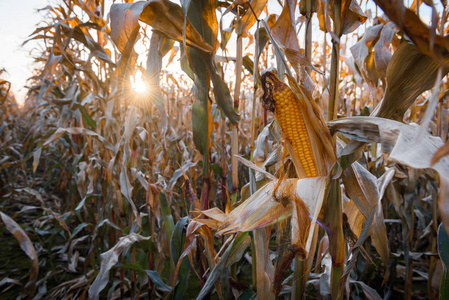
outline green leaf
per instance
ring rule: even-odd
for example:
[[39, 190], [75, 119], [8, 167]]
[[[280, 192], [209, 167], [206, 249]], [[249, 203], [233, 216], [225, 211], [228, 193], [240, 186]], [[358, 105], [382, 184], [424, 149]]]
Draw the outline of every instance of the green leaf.
[[179, 274], [174, 293], [174, 299], [178, 300], [186, 299], [185, 294], [188, 290], [189, 281], [190, 273], [190, 263], [187, 257], [184, 257], [179, 270]]
[[162, 291], [169, 292], [173, 291], [171, 286], [166, 285], [157, 272], [152, 270], [146, 270], [141, 266], [137, 264], [124, 264], [120, 265], [117, 265], [114, 267], [119, 268], [124, 268], [134, 270], [139, 272], [146, 273], [154, 284], [156, 288]]
[[85, 122], [90, 128], [90, 129], [95, 130], [97, 126], [95, 121], [91, 118], [85, 107], [81, 105], [78, 105], [78, 109], [80, 112]]
[[174, 229], [174, 223], [173, 218], [171, 214], [170, 206], [167, 200], [166, 196], [164, 192], [160, 192], [162, 193], [159, 193], [159, 202], [160, 204], [163, 221], [165, 228], [165, 232], [167, 240], [171, 241], [171, 239]]
[[83, 229], [86, 227], [90, 226], [93, 224], [86, 223], [82, 223], [80, 224], [73, 230], [72, 235], [72, 239]]
[[222, 272], [225, 270], [226, 264], [229, 258], [230, 254], [233, 250], [236, 241], [235, 237], [228, 247], [220, 258], [219, 261], [211, 272], [207, 279], [207, 280], [198, 296], [197, 295], [197, 300], [200, 300], [205, 298], [211, 291], [214, 286], [215, 283], [219, 278]]
[[146, 271], [141, 265], [135, 264], [118, 264], [113, 268], [123, 268], [132, 270], [145, 273]]
[[237, 263], [242, 257], [244, 253], [250, 244], [251, 240], [251, 238], [248, 232], [237, 233], [235, 244], [232, 248], [227, 262], [226, 265], [228, 267], [235, 263]]
[[209, 132], [208, 124], [208, 94], [206, 90], [200, 85], [195, 84], [195, 88], [196, 86], [195, 99], [193, 104], [192, 113], [193, 141], [195, 145], [203, 155], [207, 152], [208, 148], [208, 130]]
[[253, 288], [250, 287], [243, 292], [238, 299], [241, 300], [248, 300], [255, 299], [256, 295], [256, 294], [253, 289]]
[[216, 15], [215, 4], [215, 0], [198, 0], [194, 1], [183, 1], [182, 4], [184, 12], [187, 5], [188, 9], [187, 15], [188, 19], [204, 40], [215, 50], [217, 41], [218, 27], [218, 23]]
[[240, 119], [240, 117], [236, 111], [234, 110], [233, 101], [229, 88], [225, 82], [218, 74], [216, 67], [213, 63], [211, 58], [207, 59], [207, 64], [209, 71], [211, 74], [211, 79], [213, 83], [214, 87], [214, 94], [217, 104], [233, 124], [237, 124]]
[[446, 232], [442, 224], [440, 224], [438, 230], [438, 247], [439, 255], [442, 261], [444, 270], [440, 285], [440, 299], [449, 299], [449, 274], [448, 270], [449, 264], [449, 237]]
[[253, 73], [254, 63], [248, 55], [245, 55], [242, 62], [244, 67], [252, 74]]
[[[215, 99], [218, 105], [224, 112], [231, 122], [235, 124], [239, 121], [239, 115], [234, 111], [233, 102], [228, 86], [218, 74], [217, 69], [213, 61], [214, 53], [199, 52], [189, 47], [186, 52], [190, 67], [195, 75], [195, 85], [197, 89], [196, 101], [195, 101], [192, 114], [194, 131], [194, 142], [202, 154], [205, 154], [208, 147], [208, 137], [206, 128], [208, 123], [208, 115], [207, 106], [209, 87], [209, 79], [213, 81]], [[215, 8], [215, 1], [209, 0], [200, 0], [192, 3], [189, 1], [182, 1], [184, 12], [188, 9], [187, 17], [193, 26], [205, 41], [209, 43], [215, 51], [217, 42], [218, 26]], [[189, 70], [186, 68], [182, 68], [185, 70]]]
[[222, 167], [218, 164], [212, 164], [211, 167], [215, 174], [221, 176], [223, 174]]
[[259, 27], [259, 31], [258, 35], [259, 39], [258, 41], [259, 49], [258, 54], [259, 52], [259, 58], [261, 54], [262, 54], [265, 47], [269, 39], [270, 39], [266, 29], [264, 28], [266, 27]]
[[145, 273], [149, 276], [151, 280], [158, 289], [162, 291], [170, 292], [172, 291], [172, 287], [169, 286], [164, 283], [159, 274], [155, 271], [149, 270], [145, 270]]
[[187, 225], [188, 221], [188, 216], [181, 218], [177, 223], [175, 227], [172, 235], [171, 240], [170, 254], [174, 264], [176, 265], [183, 250], [183, 248], [185, 241], [184, 227]]
[[192, 69], [189, 64], [187, 57], [186, 58], [184, 47], [181, 47], [181, 59], [180, 63], [181, 65], [181, 69], [185, 72], [187, 76], [193, 80], [194, 80], [194, 76], [195, 76]]
[[240, 260], [246, 249], [249, 245], [251, 239], [248, 232], [243, 233], [238, 233], [231, 243], [220, 258], [218, 262], [210, 274], [199, 295], [198, 294], [197, 300], [202, 299], [207, 296], [212, 289], [215, 283], [226, 269], [227, 268], [234, 263]]

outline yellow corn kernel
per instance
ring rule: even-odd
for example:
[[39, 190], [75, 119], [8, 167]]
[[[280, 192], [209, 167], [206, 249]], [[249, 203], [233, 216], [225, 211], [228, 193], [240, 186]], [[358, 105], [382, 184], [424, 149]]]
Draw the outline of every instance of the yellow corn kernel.
[[275, 116], [283, 132], [288, 140], [291, 144], [303, 167], [307, 177], [317, 177], [317, 170], [315, 161], [313, 155], [311, 144], [300, 107], [293, 93], [287, 85], [283, 91], [273, 93], [273, 99], [275, 103]]
[[317, 166], [312, 148], [311, 142], [300, 104], [300, 99], [295, 98], [293, 91], [284, 83], [280, 81], [275, 73], [268, 71], [262, 75], [261, 79], [264, 91], [262, 99], [262, 104], [264, 108], [274, 113], [284, 135], [291, 145], [295, 155], [298, 159], [307, 177], [316, 177], [318, 174]]

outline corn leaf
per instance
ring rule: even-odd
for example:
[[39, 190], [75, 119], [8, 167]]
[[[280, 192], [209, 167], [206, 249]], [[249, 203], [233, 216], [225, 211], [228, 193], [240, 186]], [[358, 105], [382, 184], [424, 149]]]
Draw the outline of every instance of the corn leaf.
[[[162, 35], [177, 41], [183, 42], [183, 23], [184, 19], [182, 9], [180, 6], [169, 1], [155, 0], [147, 2], [141, 1], [133, 3], [113, 4], [111, 7], [111, 37], [121, 53], [127, 47], [128, 41], [134, 41], [140, 27], [139, 20], [153, 27], [153, 29]], [[212, 48], [201, 36], [195, 29], [190, 22], [187, 22], [186, 29], [186, 39], [187, 45], [194, 47], [200, 51], [211, 52]]]
[[209, 275], [206, 282], [200, 292], [196, 299], [198, 300], [203, 299], [210, 293], [215, 283], [220, 276], [225, 270], [227, 268], [235, 262], [240, 260], [245, 250], [248, 246], [250, 241], [249, 235], [245, 233], [243, 234], [237, 234], [232, 239], [229, 244], [225, 243], [226, 249]]
[[390, 50], [388, 46], [391, 42], [394, 36], [398, 30], [393, 22], [388, 22], [382, 29], [379, 39], [374, 46], [374, 58], [376, 69], [380, 72], [382, 76], [386, 76], [387, 70], [388, 65], [393, 55]]
[[[335, 27], [333, 32], [337, 35], [338, 38], [345, 34], [351, 33], [353, 31], [366, 21], [367, 17], [363, 12], [357, 2], [353, 0], [343, 0], [338, 2], [341, 7], [339, 12], [340, 14], [340, 23], [334, 25], [338, 27]], [[334, 11], [335, 11], [334, 7], [337, 3], [334, 1], [328, 1], [324, 1], [328, 7], [323, 8], [327, 9], [329, 14], [331, 18], [335, 20]], [[330, 30], [329, 25], [326, 25], [327, 29]]]
[[431, 160], [439, 148], [443, 146], [441, 138], [426, 134], [419, 143], [415, 142], [422, 129], [415, 125], [409, 125], [391, 120], [373, 117], [353, 117], [349, 118], [343, 118], [336, 121], [328, 122], [331, 133], [337, 131], [355, 138], [369, 139], [373, 142], [380, 143], [382, 151], [389, 154], [389, 160], [401, 164], [418, 169], [432, 168], [440, 174], [440, 189], [438, 199], [438, 203], [439, 213], [443, 221], [446, 232], [449, 232], [449, 158], [445, 157], [441, 159], [438, 163], [432, 165]]
[[441, 299], [449, 297], [449, 237], [447, 233], [444, 229], [441, 223], [438, 229], [438, 247], [439, 255], [442, 261], [443, 265], [443, 274], [441, 279], [440, 288], [440, 295]]
[[98, 299], [101, 291], [105, 288], [108, 283], [109, 279], [109, 272], [112, 267], [118, 262], [119, 257], [123, 252], [123, 251], [136, 242], [148, 240], [152, 237], [144, 237], [140, 235], [134, 233], [120, 238], [116, 245], [115, 245], [108, 251], [101, 254], [101, 264], [100, 271], [91, 286], [90, 286], [88, 294], [91, 299]]
[[150, 270], [145, 270], [145, 272], [149, 277], [151, 280], [159, 290], [167, 292], [171, 292], [172, 291], [172, 287], [169, 286], [164, 283], [160, 276], [156, 271]]
[[440, 147], [433, 157], [431, 163], [432, 165], [436, 163], [443, 157], [449, 155], [449, 141], [448, 141], [443, 145], [445, 146]]
[[256, 20], [263, 11], [266, 5], [267, 1], [267, 0], [252, 0], [248, 3], [252, 8], [253, 9], [248, 9], [244, 15], [239, 19], [236, 28], [236, 33], [239, 35], [244, 34], [255, 24]]
[[269, 238], [267, 235], [267, 231], [264, 227], [253, 231], [254, 239], [254, 244], [256, 259], [256, 271], [257, 293], [258, 299], [276, 299], [273, 291], [273, 286], [274, 276], [275, 270], [270, 258], [269, 247]]
[[392, 1], [386, 0], [374, 0], [379, 7], [385, 12], [389, 19], [396, 23], [401, 30], [418, 46], [420, 52], [427, 55], [434, 55], [437, 57], [441, 57], [443, 50], [448, 51], [449, 49], [449, 38], [437, 34], [430, 28], [410, 9], [405, 6], [403, 1], [397, 0]]
[[[265, 227], [269, 225], [274, 224], [287, 218], [292, 214], [290, 202], [286, 203], [285, 204], [273, 198], [272, 192], [273, 193], [276, 182], [272, 181], [264, 186], [236, 208], [227, 216], [218, 232], [220, 234], [226, 234], [238, 232], [252, 231], [256, 229]], [[293, 179], [288, 179], [284, 184], [286, 187], [291, 184], [297, 181]]]
[[[420, 53], [418, 49], [415, 45], [408, 43], [403, 43], [395, 52], [388, 65], [387, 72], [387, 79], [388, 85], [383, 99], [378, 110], [372, 114], [379, 117], [402, 121], [404, 115], [407, 110], [415, 101], [417, 97], [425, 91], [433, 87], [436, 81], [439, 64], [430, 56]], [[443, 76], [449, 72], [449, 68], [443, 68]]]
[[183, 234], [184, 228], [187, 225], [188, 221], [188, 217], [184, 217], [178, 221], [173, 231], [172, 238], [171, 236], [170, 254], [172, 259], [175, 264], [178, 262], [179, 258], [182, 253], [183, 246], [185, 242], [185, 235]]
[[2, 212], [0, 212], [0, 216], [2, 221], [9, 232], [16, 238], [20, 245], [20, 247], [26, 254], [29, 258], [31, 262], [29, 280], [25, 288], [28, 295], [29, 295], [30, 299], [34, 294], [36, 290], [36, 284], [37, 278], [39, 271], [39, 263], [37, 254], [35, 249], [30, 239], [24, 230], [12, 219], [8, 216]]

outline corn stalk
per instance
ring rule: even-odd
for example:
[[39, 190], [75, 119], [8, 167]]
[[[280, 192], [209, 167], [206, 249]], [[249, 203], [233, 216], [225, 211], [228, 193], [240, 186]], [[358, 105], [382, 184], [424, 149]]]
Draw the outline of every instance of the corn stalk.
[[[342, 206], [339, 179], [332, 180], [325, 202], [325, 222], [330, 229], [329, 240], [329, 247], [332, 258], [331, 281], [331, 293], [332, 299], [341, 299], [343, 294], [339, 287], [340, 280], [343, 273], [345, 254], [345, 244], [343, 236], [342, 219]], [[341, 0], [338, 0], [333, 3], [333, 26], [335, 37], [332, 38], [332, 50], [330, 76], [329, 89], [329, 95], [328, 118], [329, 122], [337, 118], [339, 94], [338, 88], [339, 78], [340, 46], [340, 39], [342, 35], [342, 18], [341, 20], [342, 11]]]

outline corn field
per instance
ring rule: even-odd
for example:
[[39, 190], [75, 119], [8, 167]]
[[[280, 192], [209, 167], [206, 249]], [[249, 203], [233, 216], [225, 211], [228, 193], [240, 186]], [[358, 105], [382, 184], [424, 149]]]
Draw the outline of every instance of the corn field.
[[266, 0], [184, 0], [116, 1], [94, 0], [55, 0], [40, 9], [43, 19], [24, 42], [33, 45], [33, 76], [28, 79], [28, 92], [24, 104], [19, 106], [0, 65], [0, 299], [449, 299], [449, 80], [449, 21], [446, 1]]

